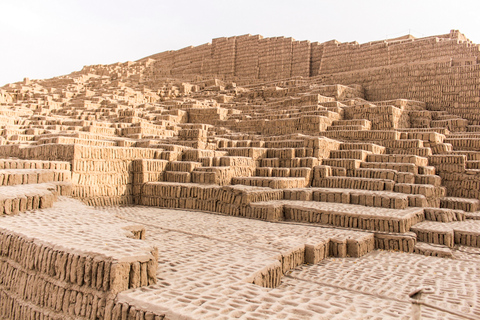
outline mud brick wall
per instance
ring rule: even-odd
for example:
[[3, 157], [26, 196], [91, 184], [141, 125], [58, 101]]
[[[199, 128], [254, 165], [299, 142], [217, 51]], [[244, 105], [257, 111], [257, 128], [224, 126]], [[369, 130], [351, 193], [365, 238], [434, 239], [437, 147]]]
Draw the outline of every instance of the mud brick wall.
[[334, 85], [328, 85], [317, 87], [313, 92], [321, 94], [322, 96], [333, 97], [337, 101], [331, 101], [333, 102], [346, 100], [352, 98], [361, 97], [359, 98], [364, 98], [364, 91], [362, 87], [358, 85], [350, 85], [348, 86], [336, 84]]
[[362, 85], [365, 90], [366, 99], [372, 101], [399, 98], [425, 101], [428, 109], [433, 110], [443, 110], [468, 120], [472, 124], [480, 124], [480, 114], [478, 110], [480, 103], [480, 64], [460, 66], [454, 66], [450, 60], [445, 62], [432, 62], [380, 68], [373, 68], [329, 75], [319, 75], [319, 81], [326, 84], [345, 83], [352, 83]]
[[97, 140], [89, 139], [80, 139], [72, 137], [54, 137], [50, 138], [42, 138], [39, 143], [46, 144], [78, 144], [95, 146], [108, 147], [115, 146], [118, 144], [114, 141]]
[[254, 79], [258, 77], [259, 67], [259, 62], [258, 58], [259, 52], [259, 40], [263, 38], [258, 35], [252, 36], [248, 35], [245, 35], [237, 37], [236, 42], [236, 54], [235, 75], [241, 78], [250, 78]]
[[287, 78], [291, 76], [292, 58], [292, 38], [276, 37], [274, 38], [267, 38], [259, 40], [259, 79], [272, 79]]
[[213, 39], [211, 44], [160, 53], [146, 58], [157, 59], [152, 70], [152, 75], [180, 75], [185, 74], [216, 75], [222, 78], [246, 78], [270, 80], [300, 76], [318, 77], [318, 82], [324, 84], [359, 84], [365, 88], [366, 99], [373, 101], [400, 98], [425, 101], [430, 110], [443, 110], [469, 120], [471, 124], [480, 124], [480, 113], [477, 111], [480, 103], [480, 83], [479, 46], [472, 43], [457, 31], [452, 30], [449, 34], [417, 39], [397, 39], [364, 43], [340, 43], [334, 40], [321, 44], [281, 37], [269, 38], [247, 35], [236, 37]]
[[133, 179], [134, 173], [132, 161], [138, 159], [159, 159], [161, 152], [154, 149], [142, 148], [127, 148], [117, 147], [105, 148], [75, 145], [75, 151], [72, 163], [72, 167], [73, 197], [78, 198], [90, 205], [112, 205], [133, 203]]
[[306, 77], [310, 77], [310, 67], [311, 47], [309, 41], [293, 41], [292, 44], [292, 62], [291, 75]]
[[283, 220], [283, 207], [274, 205], [265, 207], [253, 205], [254, 202], [259, 202], [283, 199], [283, 190], [276, 190], [268, 188], [252, 187], [242, 185], [222, 186], [184, 183], [160, 182], [144, 183], [141, 201], [142, 205], [196, 210], [214, 212], [230, 215], [248, 217], [272, 221]]
[[342, 143], [339, 141], [322, 137], [307, 137], [304, 142], [305, 144], [306, 150], [312, 149], [313, 157], [324, 159], [329, 158], [331, 150], [338, 150]]
[[285, 212], [285, 219], [302, 222], [319, 222], [323, 224], [351, 228], [358, 228], [367, 230], [371, 230], [387, 232], [404, 233], [408, 231], [412, 225], [413, 225], [424, 220], [423, 210], [415, 210], [403, 216], [393, 217], [393, 216], [386, 220], [379, 219], [378, 217], [362, 214], [338, 212], [327, 210], [320, 208], [310, 207], [294, 204], [286, 204], [284, 208]]
[[70, 162], [50, 161], [29, 160], [7, 159], [0, 159], [0, 169], [41, 169], [62, 170], [62, 171], [66, 170], [70, 171]]
[[115, 147], [104, 147], [77, 145], [46, 144], [32, 147], [21, 147], [17, 145], [6, 145], [0, 146], [0, 158], [16, 157], [22, 159], [57, 161], [69, 162], [71, 166], [73, 188], [71, 196], [81, 199], [91, 205], [112, 205], [133, 203], [133, 170], [132, 161], [138, 159], [159, 159], [162, 155], [162, 149]]
[[[134, 160], [133, 165], [133, 187], [134, 203], [139, 203], [142, 195], [142, 184], [149, 182], [159, 182], [163, 181], [188, 183], [189, 182], [222, 185], [230, 185], [234, 177], [249, 177], [255, 174], [256, 164], [254, 160], [248, 157], [241, 157], [219, 156], [225, 154], [225, 152], [210, 151], [208, 154], [205, 150], [189, 150], [185, 155], [199, 162], [154, 160]], [[213, 155], [199, 158], [198, 155], [209, 155]], [[195, 156], [195, 151], [199, 151]]]
[[442, 178], [442, 185], [446, 187], [447, 196], [480, 199], [480, 174], [475, 170], [466, 169], [467, 157], [463, 155], [441, 154], [443, 155], [433, 155], [428, 157], [429, 161], [429, 165], [434, 166], [438, 175]]
[[177, 51], [177, 54], [170, 54], [169, 58], [172, 65], [173, 63], [172, 73], [181, 75], [192, 74], [200, 74], [209, 71], [210, 64], [207, 62], [211, 60], [211, 44], [205, 44], [197, 47], [187, 47]]
[[0, 90], [0, 103], [12, 103], [13, 101], [13, 99], [9, 93], [3, 90]]
[[66, 188], [53, 185], [54, 184], [38, 184], [36, 185], [28, 185], [28, 187], [16, 188], [11, 187], [3, 188], [2, 193], [0, 196], [0, 215], [11, 215], [27, 211], [47, 208], [51, 207], [56, 200], [58, 194], [67, 195]]
[[357, 42], [343, 43], [334, 40], [320, 44], [316, 42], [300, 41], [284, 37], [264, 38], [258, 35], [246, 35], [234, 37], [213, 39], [211, 44], [206, 44], [195, 47], [190, 46], [176, 51], [169, 51], [150, 56], [141, 60], [156, 59], [156, 67], [159, 73], [165, 73], [166, 68], [171, 75], [192, 74], [203, 74], [233, 76], [245, 78], [272, 79], [287, 78], [293, 76], [314, 76], [324, 74], [333, 74], [380, 67], [423, 61], [456, 59], [454, 64], [462, 64], [466, 60], [474, 62], [479, 55], [478, 47], [472, 43], [456, 30], [452, 30], [449, 34], [417, 39], [396, 39], [358, 44]]
[[154, 182], [163, 181], [164, 177], [164, 173], [166, 168], [169, 161], [163, 160], [151, 160], [140, 159], [136, 160], [133, 160], [132, 164], [133, 174], [133, 203], [140, 204], [141, 200], [142, 187], [144, 183], [149, 182]]
[[203, 129], [183, 129], [179, 131], [178, 136], [179, 139], [189, 141], [196, 141], [207, 142], [207, 139], [208, 131]]
[[[71, 180], [70, 163], [68, 162], [31, 160], [5, 159], [0, 159], [0, 186], [11, 186], [3, 190], [0, 196], [0, 215], [4, 214], [8, 215], [35, 209], [51, 207], [56, 200], [58, 195], [70, 195], [71, 191], [71, 184], [68, 182]], [[19, 184], [22, 187], [16, 188]]]
[[221, 38], [217, 38], [212, 40], [212, 58], [215, 62], [212, 67], [211, 72], [214, 74], [222, 74], [228, 77], [234, 76], [235, 65], [236, 43], [236, 37], [231, 37], [227, 38], [223, 37]]
[[188, 118], [190, 123], [215, 124], [219, 120], [226, 120], [228, 113], [228, 109], [216, 107], [217, 108], [194, 108], [188, 109]]
[[408, 112], [405, 111], [393, 106], [374, 106], [366, 104], [364, 105], [357, 105], [353, 107], [345, 107], [344, 110], [345, 120], [360, 119], [366, 119], [371, 121], [373, 131], [374, 130], [384, 130], [410, 127], [410, 118]]
[[327, 43], [322, 43], [315, 42], [311, 43], [311, 49], [310, 70], [310, 76], [317, 75], [320, 73], [321, 64], [324, 50], [325, 46], [328, 45], [328, 41]]
[[146, 123], [137, 123], [129, 127], [120, 129], [121, 131], [122, 136], [130, 137], [128, 136], [135, 137], [141, 134], [146, 135], [169, 136], [173, 136], [173, 132], [171, 130], [167, 130], [164, 125], [157, 125]]
[[[215, 179], [215, 183], [221, 185], [229, 185], [234, 177], [248, 177], [253, 176], [255, 172], [256, 164], [254, 160], [250, 158], [246, 157], [234, 157], [227, 156], [219, 158], [219, 166], [229, 168], [222, 174], [216, 174]], [[208, 181], [204, 181], [205, 183]]]
[[398, 41], [381, 41], [359, 44], [355, 42], [349, 43], [332, 43], [325, 47], [322, 57], [322, 66], [318, 74], [329, 74], [345, 72], [362, 69], [380, 67], [388, 65], [400, 64], [421, 61], [439, 59], [462, 58], [474, 56], [478, 56], [478, 48], [467, 41], [457, 42], [458, 36], [452, 33], [450, 38], [431, 37], [422, 39]]
[[299, 76], [310, 76], [311, 52], [311, 46], [309, 41], [296, 41], [291, 38], [280, 37], [270, 38], [264, 38], [258, 35], [245, 35], [225, 38], [227, 37], [213, 39], [212, 42], [195, 47], [188, 47], [175, 51], [166, 51], [141, 60], [155, 59], [154, 67], [151, 71], [152, 77], [175, 76], [190, 74], [205, 75], [215, 75], [221, 78], [229, 78], [236, 77], [258, 79], [278, 79]]
[[[156, 283], [156, 274], [158, 255], [156, 250], [149, 256], [145, 256], [140, 260], [125, 262], [117, 261], [102, 254], [83, 253], [56, 245], [44, 243], [2, 229], [0, 235], [0, 318], [5, 319], [25, 320], [30, 319], [64, 319], [68, 318], [81, 319], [122, 319], [122, 311], [136, 319], [142, 314], [145, 320], [146, 312], [132, 308], [127, 303], [121, 304], [114, 300], [117, 293], [128, 289]], [[162, 319], [164, 315], [159, 315], [149, 314], [150, 319]]]
[[266, 135], [283, 135], [287, 134], [300, 133], [311, 134], [323, 132], [332, 124], [332, 119], [326, 117], [320, 116], [301, 116], [297, 118], [291, 118], [278, 120], [274, 120], [265, 122], [265, 126], [261, 128], [261, 134]]
[[452, 145], [452, 146], [455, 150], [470, 151], [476, 151], [480, 150], [480, 139], [472, 137], [472, 138], [466, 138], [461, 137], [463, 138], [448, 138], [444, 140], [444, 142]]
[[18, 145], [6, 145], [0, 146], [0, 158], [8, 158], [12, 157], [22, 159], [38, 160], [59, 161], [66, 161], [70, 162], [74, 157], [74, 145], [48, 144], [30, 147], [16, 144]]
[[322, 132], [321, 135], [328, 138], [341, 140], [345, 140], [351, 142], [370, 142], [382, 144], [384, 140], [385, 141], [397, 140], [400, 139], [401, 133], [397, 131], [387, 130], [366, 130], [362, 131], [342, 130], [336, 131], [330, 131]]
[[214, 74], [214, 65], [212, 57], [212, 44], [208, 43], [195, 47], [191, 46], [175, 51], [168, 51], [160, 53], [150, 57], [149, 58], [155, 59], [150, 76], [154, 78], [159, 77], [167, 77], [173, 75], [183, 75], [181, 76], [197, 74]]
[[443, 184], [447, 187], [447, 196], [470, 198], [480, 199], [480, 174], [456, 173], [447, 173], [445, 172], [440, 174], [442, 177]]

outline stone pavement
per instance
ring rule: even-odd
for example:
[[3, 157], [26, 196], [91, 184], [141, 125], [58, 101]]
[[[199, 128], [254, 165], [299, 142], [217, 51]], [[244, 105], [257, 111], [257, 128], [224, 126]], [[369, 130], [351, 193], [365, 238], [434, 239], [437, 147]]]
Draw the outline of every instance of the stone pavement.
[[[233, 318], [254, 319], [383, 319], [393, 318], [410, 319], [411, 304], [407, 295], [418, 286], [432, 286], [437, 291], [424, 299], [428, 303], [476, 318], [480, 316], [480, 306], [477, 293], [480, 282], [476, 280], [480, 270], [475, 255], [473, 261], [467, 260], [473, 255], [460, 250], [458, 259], [446, 259], [405, 253], [376, 250], [360, 258], [340, 258], [330, 257], [314, 265], [302, 265], [288, 272], [278, 288], [268, 289], [246, 283], [245, 278], [257, 267], [254, 260], [275, 250], [279, 241], [293, 243], [297, 239], [311, 235], [328, 234], [340, 231], [333, 229], [264, 222], [254, 220], [195, 212], [144, 207], [102, 208], [120, 218], [145, 225], [147, 233], [146, 241], [159, 246], [158, 284], [149, 287], [130, 290], [119, 294], [118, 300], [164, 312], [166, 316], [174, 318], [182, 316], [193, 319], [229, 319]], [[423, 318], [428, 319], [462, 319], [457, 316], [423, 306]]]

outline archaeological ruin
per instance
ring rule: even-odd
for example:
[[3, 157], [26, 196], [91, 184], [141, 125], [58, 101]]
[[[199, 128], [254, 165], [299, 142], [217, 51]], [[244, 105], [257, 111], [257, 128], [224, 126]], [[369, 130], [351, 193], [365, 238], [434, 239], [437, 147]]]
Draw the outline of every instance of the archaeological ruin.
[[[155, 54], [133, 62], [86, 66], [71, 74], [43, 80], [25, 80], [0, 87], [0, 319], [39, 320], [80, 319], [131, 320], [210, 319], [409, 319], [418, 311], [424, 319], [480, 319], [480, 48], [456, 29], [447, 34], [420, 38], [409, 36], [365, 43], [329, 41], [324, 43], [248, 35], [213, 39], [211, 43]], [[423, 289], [422, 299], [412, 293]]]

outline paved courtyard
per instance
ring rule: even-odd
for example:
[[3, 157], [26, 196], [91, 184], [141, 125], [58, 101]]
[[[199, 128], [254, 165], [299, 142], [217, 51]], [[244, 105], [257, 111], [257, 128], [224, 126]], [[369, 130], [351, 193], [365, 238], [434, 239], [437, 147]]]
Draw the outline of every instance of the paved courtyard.
[[[244, 282], [249, 274], [262, 265], [256, 261], [272, 254], [280, 247], [292, 246], [308, 237], [319, 237], [344, 230], [258, 221], [205, 213], [142, 207], [124, 207], [120, 208], [101, 208], [106, 212], [113, 213], [119, 218], [145, 225], [147, 232], [147, 241], [159, 247], [159, 283], [146, 289], [142, 288], [123, 292], [118, 298], [149, 305], [158, 304], [157, 308], [164, 308], [169, 313], [195, 318], [229, 318], [262, 319], [268, 318], [289, 319], [384, 319], [391, 318], [410, 319], [411, 305], [408, 294], [416, 288], [423, 286], [434, 287], [435, 293], [424, 297], [427, 303], [475, 318], [480, 316], [478, 293], [479, 257], [475, 249], [457, 248], [456, 259], [446, 259], [412, 254], [376, 250], [360, 258], [328, 258], [315, 265], [303, 265], [287, 273], [280, 286], [274, 289], [263, 288]], [[427, 319], [463, 319], [458, 316], [422, 306], [422, 316]]]
[[[2, 228], [73, 250], [84, 251], [125, 260], [147, 254], [153, 245], [159, 250], [157, 284], [127, 290], [118, 294], [117, 299], [139, 309], [165, 315], [169, 319], [411, 319], [412, 305], [407, 294], [419, 287], [434, 287], [435, 293], [423, 296], [427, 305], [422, 306], [422, 316], [426, 319], [474, 319], [480, 317], [479, 291], [480, 287], [480, 250], [472, 248], [455, 247], [453, 260], [398, 252], [375, 250], [359, 258], [345, 258], [329, 257], [316, 264], [303, 264], [286, 272], [277, 288], [269, 288], [253, 284], [253, 280], [260, 272], [278, 264], [282, 253], [293, 252], [303, 245], [333, 238], [361, 238], [370, 233], [298, 224], [277, 223], [198, 212], [137, 206], [90, 208], [75, 200], [62, 197], [53, 207], [1, 218]], [[128, 227], [146, 228], [146, 240], [127, 239]]]

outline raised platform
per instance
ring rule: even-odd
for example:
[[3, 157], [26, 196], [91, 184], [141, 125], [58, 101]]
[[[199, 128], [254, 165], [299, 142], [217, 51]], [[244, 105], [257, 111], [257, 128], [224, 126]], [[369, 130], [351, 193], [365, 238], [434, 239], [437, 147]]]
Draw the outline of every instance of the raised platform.
[[[68, 75], [44, 80], [26, 80], [0, 88], [0, 218], [2, 227], [0, 241], [0, 319], [91, 319], [126, 320], [266, 318], [302, 319], [409, 318], [410, 312], [405, 283], [417, 283], [426, 267], [425, 284], [436, 285], [446, 292], [431, 299], [442, 303], [422, 307], [426, 318], [479, 317], [475, 285], [476, 269], [465, 260], [478, 262], [480, 201], [480, 119], [477, 83], [480, 76], [480, 48], [454, 29], [448, 34], [418, 39], [407, 37], [365, 43], [312, 43], [283, 37], [267, 38], [248, 35], [214, 39], [211, 44], [169, 51], [133, 62], [89, 66]], [[339, 266], [324, 277], [301, 272], [311, 265], [313, 270], [338, 260], [348, 266], [353, 258], [365, 262], [365, 269]], [[118, 206], [100, 211], [58, 196], [64, 194], [93, 206]], [[389, 287], [373, 292], [376, 285]], [[396, 254], [397, 250], [417, 255]], [[432, 264], [439, 276], [429, 271]], [[450, 279], [441, 276], [446, 269]]]

